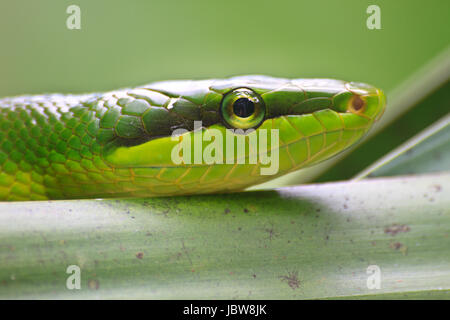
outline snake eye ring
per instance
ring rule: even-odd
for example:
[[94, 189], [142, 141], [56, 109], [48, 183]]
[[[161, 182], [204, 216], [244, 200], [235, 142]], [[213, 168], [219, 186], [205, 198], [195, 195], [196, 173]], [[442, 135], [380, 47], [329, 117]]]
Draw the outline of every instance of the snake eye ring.
[[226, 126], [231, 128], [246, 129], [258, 127], [264, 119], [265, 115], [265, 106], [261, 97], [253, 91], [247, 88], [238, 88], [231, 91], [225, 95], [221, 104], [220, 111], [223, 120]]

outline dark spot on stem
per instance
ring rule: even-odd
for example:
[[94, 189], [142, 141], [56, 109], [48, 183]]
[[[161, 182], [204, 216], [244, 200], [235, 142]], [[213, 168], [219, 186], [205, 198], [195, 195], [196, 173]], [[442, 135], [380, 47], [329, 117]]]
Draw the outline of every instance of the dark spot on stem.
[[300, 281], [298, 278], [298, 271], [287, 272], [289, 274], [281, 276], [281, 281], [286, 281], [289, 286], [290, 287], [294, 290], [300, 287]]
[[385, 228], [384, 232], [393, 236], [395, 236], [397, 233], [408, 232], [410, 231], [410, 227], [406, 225], [402, 225], [392, 224], [394, 225]]
[[398, 250], [403, 246], [400, 242], [396, 242], [394, 243], [393, 243], [389, 246], [392, 246], [390, 247], [396, 250]]
[[95, 279], [89, 279], [88, 281], [88, 285], [89, 289], [94, 290], [98, 290], [99, 288], [99, 281]]

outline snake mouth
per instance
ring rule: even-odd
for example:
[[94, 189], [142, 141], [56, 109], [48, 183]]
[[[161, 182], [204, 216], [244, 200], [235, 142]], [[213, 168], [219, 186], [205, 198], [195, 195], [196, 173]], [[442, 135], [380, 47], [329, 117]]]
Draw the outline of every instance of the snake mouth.
[[379, 89], [377, 90], [379, 101], [380, 111], [376, 117], [375, 116], [375, 121], [378, 121], [383, 115], [386, 109], [386, 97], [383, 91]]

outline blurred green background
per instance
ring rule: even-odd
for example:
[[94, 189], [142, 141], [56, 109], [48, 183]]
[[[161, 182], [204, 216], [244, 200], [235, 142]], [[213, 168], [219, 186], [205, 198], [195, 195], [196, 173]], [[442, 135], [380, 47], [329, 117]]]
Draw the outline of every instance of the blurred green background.
[[[145, 1], [53, 1], [5, 1], [0, 4], [0, 37], [2, 41], [0, 52], [0, 97], [14, 95], [50, 92], [76, 93], [111, 90], [160, 80], [223, 77], [244, 74], [264, 74], [282, 77], [328, 77], [370, 83], [385, 90], [388, 98], [388, 108], [381, 125], [391, 124], [392, 129], [366, 148], [340, 166], [336, 166], [337, 159], [331, 159], [323, 165], [300, 171], [270, 182], [261, 187], [274, 187], [311, 181], [323, 181], [347, 179], [449, 111], [449, 82], [441, 88], [432, 108], [428, 101], [419, 113], [408, 117], [404, 124], [395, 124], [393, 120], [421, 99], [420, 94], [415, 98], [398, 98], [401, 94], [413, 96], [420, 91], [433, 92], [437, 86], [427, 74], [427, 65], [438, 57], [448, 62], [441, 67], [448, 78], [450, 71], [450, 1], [439, 0], [421, 1], [404, 0], [386, 1], [343, 0], [293, 1]], [[67, 9], [73, 3], [81, 8], [81, 30], [70, 30], [66, 27]], [[381, 30], [369, 30], [366, 25], [368, 5], [377, 4], [381, 10]]]
[[[410, 0], [382, 1], [349, 0], [289, 1], [121, 1], [29, 1], [2, 1], [0, 5], [0, 38], [2, 43], [0, 53], [0, 97], [27, 93], [100, 91], [142, 84], [150, 81], [183, 78], [205, 78], [254, 73], [285, 77], [330, 77], [369, 82], [389, 92], [417, 69], [449, 45], [450, 33], [449, 19], [450, 1], [443, 0], [415, 1]], [[66, 9], [71, 3], [81, 7], [81, 30], [67, 30], [66, 25]], [[381, 7], [381, 30], [370, 30], [366, 28], [367, 8], [371, 3]]]

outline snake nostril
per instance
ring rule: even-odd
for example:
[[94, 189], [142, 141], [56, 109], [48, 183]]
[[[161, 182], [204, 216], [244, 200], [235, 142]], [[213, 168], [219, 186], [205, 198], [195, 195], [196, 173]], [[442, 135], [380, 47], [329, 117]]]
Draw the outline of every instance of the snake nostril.
[[351, 105], [353, 110], [355, 111], [359, 111], [363, 108], [365, 103], [363, 99], [360, 96], [356, 95], [355, 95], [352, 100]]

